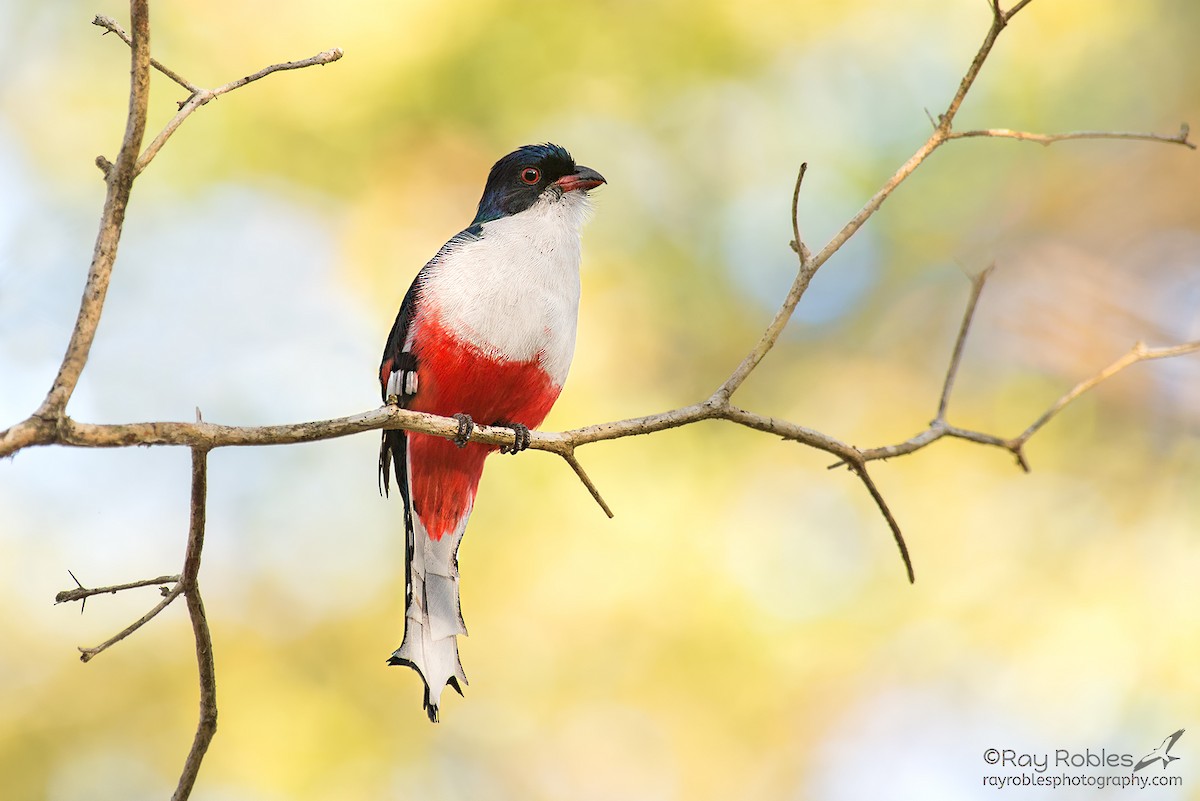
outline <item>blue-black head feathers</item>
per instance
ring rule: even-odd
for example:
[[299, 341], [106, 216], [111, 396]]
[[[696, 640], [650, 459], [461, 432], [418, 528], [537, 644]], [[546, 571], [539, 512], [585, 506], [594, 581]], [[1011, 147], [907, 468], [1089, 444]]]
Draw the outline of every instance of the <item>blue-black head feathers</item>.
[[577, 165], [568, 151], [560, 146], [547, 143], [524, 146], [498, 160], [490, 171], [472, 226], [484, 223], [521, 212], [529, 208], [548, 187], [556, 185], [563, 191], [587, 190], [605, 182], [600, 174], [589, 168]]

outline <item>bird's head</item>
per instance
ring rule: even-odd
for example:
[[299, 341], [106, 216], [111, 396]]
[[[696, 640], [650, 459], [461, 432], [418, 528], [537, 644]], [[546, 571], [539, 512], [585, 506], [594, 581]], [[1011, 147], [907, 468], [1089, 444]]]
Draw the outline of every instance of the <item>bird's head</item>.
[[525, 211], [545, 196], [556, 201], [569, 193], [577, 192], [583, 194], [607, 181], [599, 173], [588, 167], [577, 165], [567, 150], [558, 145], [548, 144], [526, 145], [500, 159], [491, 169], [473, 224], [481, 224]]

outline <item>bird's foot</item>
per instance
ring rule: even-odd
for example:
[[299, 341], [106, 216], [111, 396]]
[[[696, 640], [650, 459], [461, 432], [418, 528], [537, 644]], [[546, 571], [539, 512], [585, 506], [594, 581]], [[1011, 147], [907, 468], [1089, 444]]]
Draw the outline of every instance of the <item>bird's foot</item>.
[[525, 450], [529, 447], [531, 440], [530, 428], [520, 423], [497, 423], [498, 426], [509, 428], [514, 432], [514, 444], [510, 445], [501, 446], [500, 452], [503, 454], [515, 454]]
[[458, 421], [458, 429], [452, 440], [457, 447], [462, 448], [467, 444], [475, 425], [473, 420], [469, 415], [462, 413], [457, 413], [451, 416]]

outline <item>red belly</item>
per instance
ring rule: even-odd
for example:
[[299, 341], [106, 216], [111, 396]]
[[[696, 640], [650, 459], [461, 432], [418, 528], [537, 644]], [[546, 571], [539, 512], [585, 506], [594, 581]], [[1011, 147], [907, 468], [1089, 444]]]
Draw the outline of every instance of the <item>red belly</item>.
[[[552, 383], [536, 358], [526, 361], [506, 361], [455, 339], [435, 320], [424, 319], [417, 322], [413, 347], [418, 363], [418, 391], [408, 408], [444, 416], [465, 412], [478, 424], [521, 423], [532, 429], [541, 424], [562, 389]], [[411, 478], [414, 508], [429, 534], [435, 540], [453, 531], [460, 518], [470, 510], [487, 453], [497, 448], [473, 442], [462, 448], [443, 438], [409, 432], [412, 473]]]

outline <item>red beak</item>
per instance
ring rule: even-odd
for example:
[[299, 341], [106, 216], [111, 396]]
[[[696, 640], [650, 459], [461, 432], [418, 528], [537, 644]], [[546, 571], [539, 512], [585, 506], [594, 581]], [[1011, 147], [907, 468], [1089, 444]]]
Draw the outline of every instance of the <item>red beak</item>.
[[559, 187], [564, 193], [577, 190], [589, 190], [607, 182], [605, 178], [595, 170], [584, 166], [578, 166], [575, 173], [564, 176], [552, 184]]

